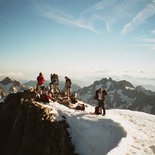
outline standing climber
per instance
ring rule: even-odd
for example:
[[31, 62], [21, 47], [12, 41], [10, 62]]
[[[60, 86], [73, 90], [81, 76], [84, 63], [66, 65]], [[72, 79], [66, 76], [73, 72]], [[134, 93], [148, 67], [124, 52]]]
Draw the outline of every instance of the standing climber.
[[51, 83], [49, 84], [51, 92], [55, 95], [60, 93], [59, 84], [59, 79], [58, 75], [54, 73], [55, 74], [52, 74], [50, 75]]
[[66, 76], [65, 77], [66, 80], [65, 85], [65, 94], [67, 95], [68, 99], [69, 99], [71, 95], [71, 90], [70, 92], [71, 88], [71, 83], [72, 85], [71, 79]]
[[41, 94], [43, 89], [44, 89], [45, 79], [42, 73], [40, 72], [38, 77], [37, 78], [37, 86], [36, 90], [40, 92]]
[[101, 114], [104, 115], [106, 114], [105, 109], [105, 96], [107, 95], [107, 91], [105, 89], [101, 88], [100, 88], [96, 90], [95, 95], [95, 99], [99, 100], [98, 101], [98, 107], [95, 108], [95, 113], [99, 114], [100, 113], [99, 110], [101, 110]]

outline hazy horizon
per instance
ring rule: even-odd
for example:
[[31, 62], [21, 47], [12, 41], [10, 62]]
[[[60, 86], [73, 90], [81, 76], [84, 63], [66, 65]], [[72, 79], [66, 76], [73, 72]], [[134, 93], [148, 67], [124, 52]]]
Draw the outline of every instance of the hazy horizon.
[[[143, 86], [146, 90], [150, 90], [155, 92], [155, 88], [154, 81], [155, 83], [155, 78], [150, 79], [142, 78], [138, 78], [124, 75], [124, 76], [121, 77], [117, 76], [111, 76], [95, 77], [97, 78], [93, 77], [89, 77], [89, 80], [86, 79], [88, 78], [83, 79], [83, 81], [80, 79], [71, 78], [72, 82], [73, 83], [81, 87], [81, 88], [86, 87], [92, 85], [95, 81], [99, 81], [103, 79], [104, 78], [108, 78], [106, 79], [113, 78], [111, 79], [118, 82], [119, 81], [126, 80], [131, 83], [134, 87], [141, 86]], [[11, 78], [11, 80], [16, 80], [24, 84], [31, 81], [37, 81], [36, 77], [32, 79], [26, 79], [18, 78], [14, 76], [7, 75], [5, 76], [0, 76], [0, 81], [1, 81], [7, 77]], [[59, 75], [59, 80], [63, 82], [63, 81], [65, 82], [64, 76]], [[50, 78], [48, 78], [45, 76], [44, 76], [47, 83], [50, 83]]]

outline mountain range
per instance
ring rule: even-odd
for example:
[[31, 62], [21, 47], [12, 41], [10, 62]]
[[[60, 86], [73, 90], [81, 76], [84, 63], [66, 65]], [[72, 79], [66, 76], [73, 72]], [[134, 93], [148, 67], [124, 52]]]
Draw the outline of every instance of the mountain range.
[[[81, 88], [81, 87], [76, 84], [72, 84], [72, 90], [73, 92], [77, 92], [78, 99], [79, 99], [91, 105], [97, 105], [97, 100], [94, 99], [94, 95], [96, 90], [101, 87], [102, 87], [107, 90], [108, 94], [105, 101], [107, 110], [108, 109], [128, 109], [136, 111], [140, 111], [145, 112], [151, 114], [155, 114], [155, 92], [148, 90], [141, 86], [135, 86], [129, 82], [125, 80], [120, 81], [116, 81], [111, 78], [107, 79], [108, 78], [103, 78], [103, 79], [96, 81], [92, 84], [89, 86]], [[7, 77], [1, 81], [0, 82], [0, 94], [2, 98], [2, 94], [8, 95], [9, 93], [23, 91], [24, 89], [28, 89], [30, 87], [35, 87], [37, 82], [35, 81], [29, 81], [25, 83], [22, 84], [21, 82], [14, 80], [12, 80], [8, 77]], [[60, 89], [63, 90], [65, 84], [64, 81], [60, 81]], [[45, 87], [49, 85], [49, 81], [46, 81]]]
[[129, 82], [125, 80], [120, 81], [116, 81], [111, 78], [107, 79], [108, 78], [103, 78], [102, 80], [96, 81], [91, 85], [83, 88], [78, 91], [78, 98], [87, 103], [92, 104], [90, 105], [95, 105], [97, 104], [97, 100], [94, 99], [95, 93], [96, 90], [101, 87], [105, 89], [108, 93], [108, 94], [105, 101], [107, 110], [108, 109], [128, 109], [138, 111], [147, 112], [145, 113], [155, 114], [155, 92], [149, 91], [151, 90], [146, 90], [144, 87], [140, 86], [135, 87]]

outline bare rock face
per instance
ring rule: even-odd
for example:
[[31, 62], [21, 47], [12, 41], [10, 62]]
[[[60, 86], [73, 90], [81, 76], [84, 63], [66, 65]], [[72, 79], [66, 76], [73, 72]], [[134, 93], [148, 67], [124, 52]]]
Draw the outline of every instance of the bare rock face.
[[74, 152], [74, 148], [72, 144], [71, 139], [67, 130], [69, 126], [64, 120], [57, 122], [55, 119], [55, 115], [51, 108], [45, 107], [41, 104], [24, 98], [24, 93], [20, 93], [12, 94], [8, 95], [3, 103], [1, 103], [0, 110], [0, 155], [76, 155]]
[[0, 82], [5, 85], [10, 83], [13, 82], [9, 77], [7, 77]]

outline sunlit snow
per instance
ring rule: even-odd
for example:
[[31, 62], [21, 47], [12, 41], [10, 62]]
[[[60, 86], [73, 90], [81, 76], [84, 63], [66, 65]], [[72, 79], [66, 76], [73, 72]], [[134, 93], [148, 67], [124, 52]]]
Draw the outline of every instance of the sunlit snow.
[[64, 116], [69, 124], [70, 128], [69, 129], [70, 134], [72, 138], [72, 141], [75, 147], [75, 151], [81, 155], [107, 155], [105, 154], [112, 155], [155, 155], [155, 116], [141, 112], [132, 111], [128, 110], [106, 110], [106, 116], [96, 115], [90, 113], [94, 111], [94, 107], [89, 105], [88, 104], [85, 111], [78, 111], [64, 106], [60, 104], [55, 102], [51, 102], [50, 105], [57, 115], [57, 120], [63, 119], [62, 116]]

